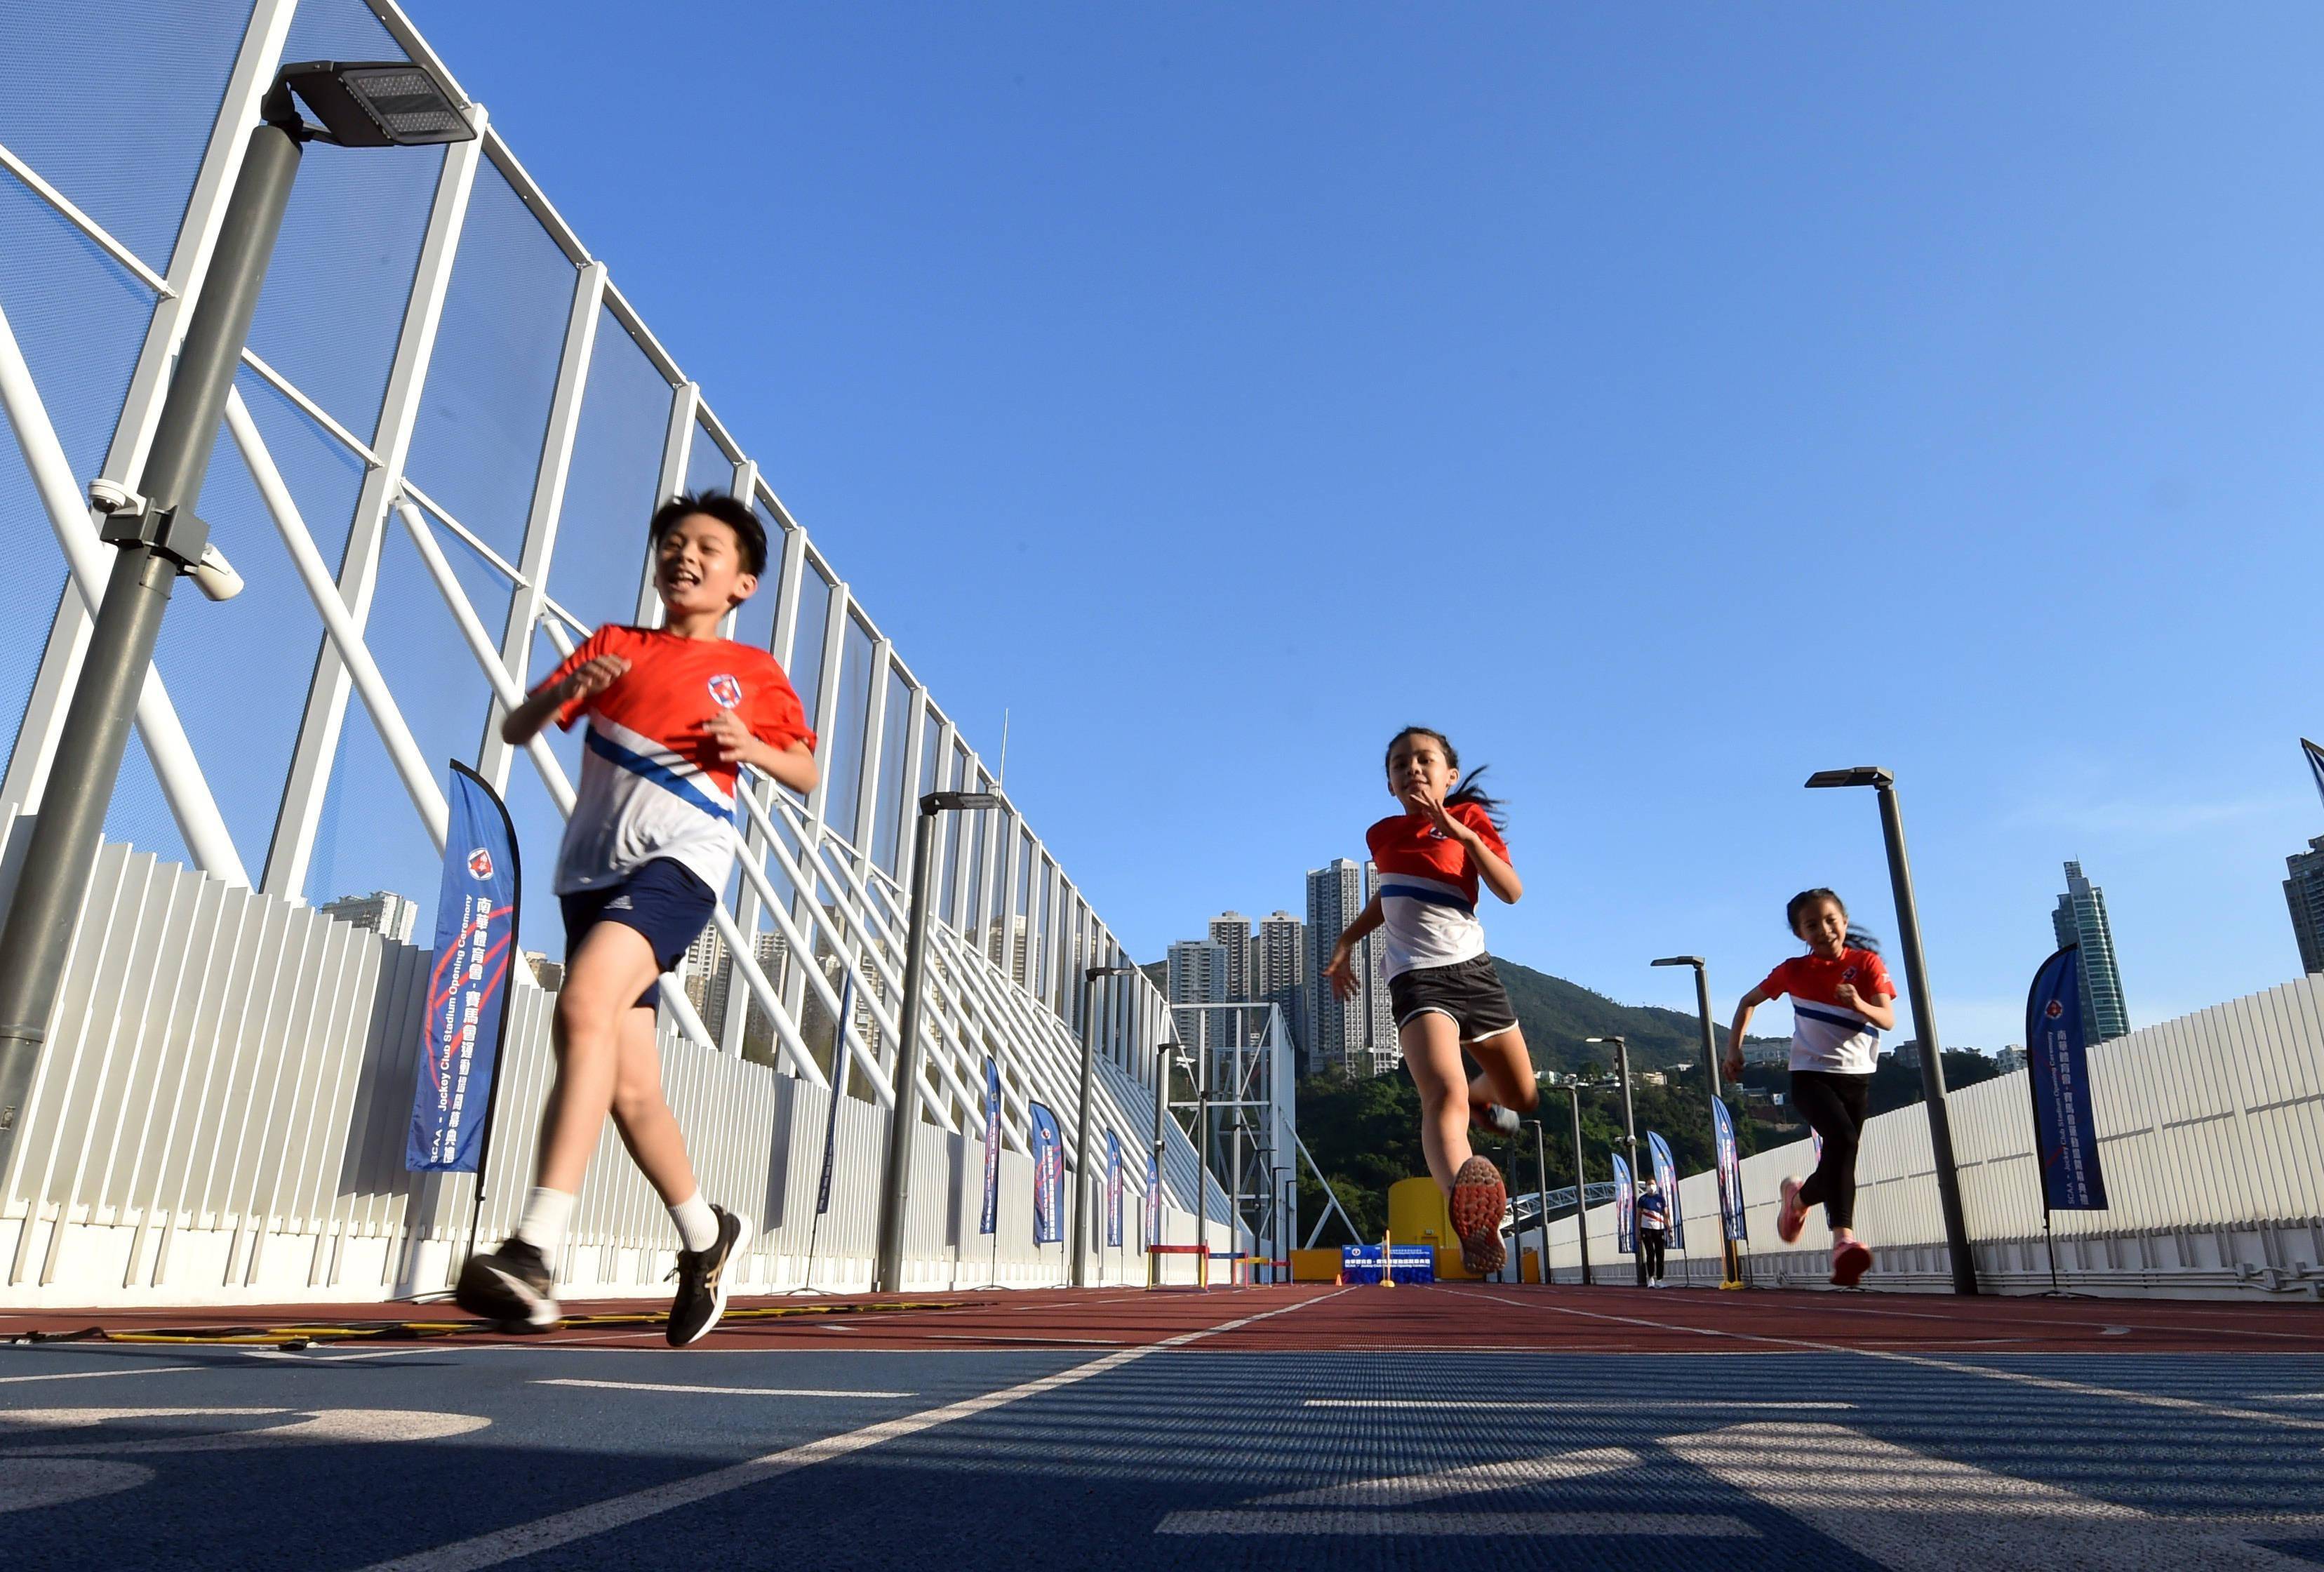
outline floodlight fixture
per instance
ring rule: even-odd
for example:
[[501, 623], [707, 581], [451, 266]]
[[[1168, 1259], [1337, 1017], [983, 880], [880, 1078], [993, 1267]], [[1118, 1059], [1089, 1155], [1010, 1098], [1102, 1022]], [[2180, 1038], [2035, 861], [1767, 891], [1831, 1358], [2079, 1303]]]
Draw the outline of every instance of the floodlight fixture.
[[[410, 61], [346, 62], [321, 60], [285, 65], [262, 107], [266, 119], [302, 137], [352, 148], [431, 145], [472, 140], [476, 133], [447, 88], [426, 68]], [[319, 126], [300, 116], [300, 105], [318, 116]]]
[[925, 794], [920, 800], [920, 810], [923, 815], [930, 815], [941, 811], [977, 811], [999, 808], [1003, 801], [1000, 793], [941, 791]]
[[1804, 783], [1807, 788], [1825, 788], [1872, 786], [1885, 791], [1894, 785], [1894, 776], [1887, 769], [1875, 766], [1858, 766], [1848, 768], [1821, 771], [1812, 773]]

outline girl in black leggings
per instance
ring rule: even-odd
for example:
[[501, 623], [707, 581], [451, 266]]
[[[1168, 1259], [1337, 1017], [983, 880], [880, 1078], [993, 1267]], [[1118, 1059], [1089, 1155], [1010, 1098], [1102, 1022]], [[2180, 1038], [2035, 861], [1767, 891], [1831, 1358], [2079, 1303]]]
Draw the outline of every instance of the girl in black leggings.
[[1776, 1231], [1786, 1243], [1798, 1240], [1808, 1207], [1822, 1204], [1832, 1239], [1831, 1280], [1837, 1286], [1855, 1286], [1872, 1263], [1871, 1251], [1854, 1235], [1855, 1166], [1880, 1032], [1895, 1027], [1896, 990], [1877, 954], [1847, 945], [1848, 914], [1838, 895], [1820, 887], [1796, 894], [1786, 906], [1787, 923], [1809, 951], [1782, 963], [1740, 1001], [1731, 1026], [1726, 1070], [1730, 1078], [1741, 1076], [1744, 1034], [1757, 1005], [1789, 994], [1795, 1021], [1790, 1059], [1793, 1103], [1822, 1140], [1821, 1157], [1812, 1176], [1784, 1179]]

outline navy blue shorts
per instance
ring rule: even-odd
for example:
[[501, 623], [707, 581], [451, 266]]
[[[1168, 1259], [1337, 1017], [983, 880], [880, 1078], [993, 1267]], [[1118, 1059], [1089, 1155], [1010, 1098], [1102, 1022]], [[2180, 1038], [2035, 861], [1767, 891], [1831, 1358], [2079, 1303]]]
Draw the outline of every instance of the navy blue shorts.
[[[558, 896], [566, 929], [567, 964], [589, 929], [609, 921], [631, 928], [648, 939], [661, 971], [669, 972], [707, 925], [717, 901], [715, 893], [692, 870], [671, 859], [655, 859], [643, 864], [623, 883]], [[638, 1007], [653, 1008], [659, 1003], [659, 982], [650, 984], [637, 1002]]]

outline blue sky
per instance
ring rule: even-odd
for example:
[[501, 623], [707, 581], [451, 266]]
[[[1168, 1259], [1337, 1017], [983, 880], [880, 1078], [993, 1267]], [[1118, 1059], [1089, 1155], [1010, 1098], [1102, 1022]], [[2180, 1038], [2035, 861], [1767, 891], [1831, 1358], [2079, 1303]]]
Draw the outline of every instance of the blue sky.
[[1388, 801], [1378, 760], [1399, 724], [1435, 724], [1508, 795], [1526, 901], [1486, 914], [1496, 950], [1628, 1001], [1692, 1004], [1683, 979], [1645, 963], [1680, 949], [1708, 955], [1719, 1009], [1789, 950], [1781, 906], [1803, 884], [1832, 883], [1877, 931], [1895, 932], [1871, 794], [1801, 791], [1815, 767], [1879, 762], [1899, 775], [1944, 1040], [1989, 1049], [2011, 1040], [2070, 856], [2107, 892], [2133, 1020], [2144, 1024], [2294, 976], [2281, 859], [2324, 828], [2295, 740], [2324, 730], [2312, 621], [2324, 566], [2324, 235], [2314, 7], [846, 6], [574, 4], [549, 36], [531, 6], [410, 0], [411, 14], [988, 759], [1010, 709], [1010, 790], [1120, 935], [1146, 958], [1221, 909], [1300, 908], [1303, 870], [1350, 853]]

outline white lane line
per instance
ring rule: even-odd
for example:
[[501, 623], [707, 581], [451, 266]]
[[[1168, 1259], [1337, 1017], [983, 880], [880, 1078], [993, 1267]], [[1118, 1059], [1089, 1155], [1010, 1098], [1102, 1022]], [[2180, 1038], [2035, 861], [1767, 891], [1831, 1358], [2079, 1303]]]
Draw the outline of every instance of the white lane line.
[[1459, 1537], [1526, 1538], [1628, 1536], [1720, 1538], [1757, 1538], [1757, 1530], [1736, 1518], [1714, 1514], [1597, 1512], [1459, 1512], [1351, 1510], [1230, 1511], [1181, 1511], [1165, 1516], [1156, 1532], [1173, 1535], [1356, 1537]]
[[0, 1384], [136, 1375], [189, 1371], [205, 1368], [199, 1365], [188, 1366], [143, 1366], [134, 1368], [59, 1373], [0, 1377]]
[[669, 1512], [926, 1430], [1073, 1385], [1114, 1370], [1164, 1349], [1180, 1346], [1339, 1297], [1335, 1292], [1247, 1316], [1150, 1345], [1119, 1351], [1031, 1382], [771, 1453], [727, 1467], [605, 1500], [368, 1567], [361, 1572], [468, 1572], [570, 1544]]
[[1626, 1447], [1602, 1447], [1541, 1456], [1495, 1461], [1412, 1475], [1370, 1479], [1260, 1497], [1245, 1503], [1247, 1507], [1345, 1509], [1397, 1507], [1457, 1495], [1480, 1493], [1592, 1476], [1639, 1466], [1640, 1455]]
[[2230, 1529], [2196, 1520], [2168, 1518], [1906, 1448], [1834, 1425], [1762, 1423], [1663, 1439], [1662, 1445], [1679, 1458], [1784, 1512], [1892, 1572], [1953, 1572], [1963, 1567], [2009, 1565], [2092, 1569], [2156, 1566], [2254, 1572], [2287, 1572], [2313, 1564], [2240, 1541]]
[[800, 1398], [853, 1399], [899, 1399], [918, 1396], [915, 1392], [795, 1388], [776, 1388], [636, 1382], [580, 1378], [545, 1378], [534, 1380], [530, 1384], [620, 1391]]
[[1624, 1411], [1712, 1410], [1723, 1412], [1744, 1410], [1854, 1410], [1858, 1404], [1841, 1401], [1662, 1401], [1643, 1395], [1635, 1399], [1607, 1401], [1492, 1401], [1373, 1399], [1305, 1399], [1303, 1407], [1334, 1409], [1449, 1410], [1467, 1411], [1520, 1410]]
[[1481, 1298], [1524, 1308], [1552, 1310], [1562, 1315], [1676, 1331], [1711, 1338], [1885, 1360], [1996, 1381], [2087, 1396], [2109, 1398], [2142, 1406], [2303, 1430], [2324, 1431], [2324, 1419], [2228, 1406], [1977, 1365], [1934, 1356], [1665, 1322], [1512, 1299], [1499, 1295], [1455, 1290], [1467, 1298]]

